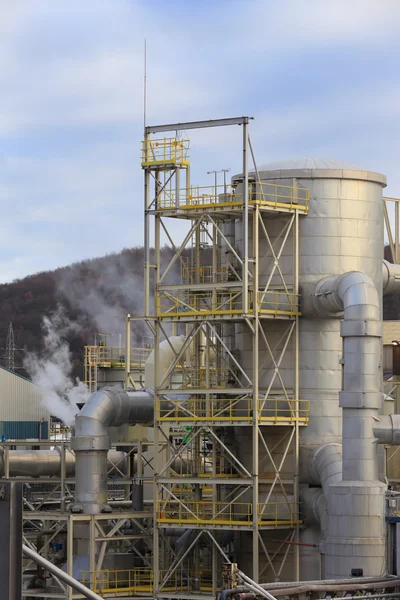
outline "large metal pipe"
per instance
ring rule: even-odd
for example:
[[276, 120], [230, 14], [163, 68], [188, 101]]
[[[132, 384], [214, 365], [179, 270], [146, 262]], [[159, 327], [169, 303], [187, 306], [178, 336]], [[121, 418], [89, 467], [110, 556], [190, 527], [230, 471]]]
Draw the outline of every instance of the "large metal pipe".
[[[8, 473], [10, 477], [60, 477], [62, 460], [61, 455], [62, 449], [58, 447], [53, 450], [9, 450], [7, 459], [4, 452], [0, 450], [0, 478], [6, 475], [6, 463], [8, 460]], [[112, 468], [117, 465], [113, 472], [120, 477], [119, 471], [126, 475], [127, 470], [126, 457], [126, 453], [115, 450], [110, 450], [107, 455], [107, 471], [112, 475], [113, 473]], [[69, 449], [65, 449], [65, 475], [68, 477], [73, 477], [75, 472], [75, 456]]]
[[337, 277], [328, 277], [317, 284], [314, 296], [314, 307], [321, 316], [333, 314], [344, 311], [344, 318], [341, 324], [341, 336], [343, 340], [343, 387], [339, 396], [342, 412], [343, 438], [343, 480], [376, 481], [378, 477], [377, 451], [374, 442], [373, 426], [382, 402], [380, 364], [379, 359], [382, 328], [380, 303], [377, 290], [371, 279], [363, 273], [353, 271]]
[[62, 581], [79, 593], [90, 600], [104, 600], [102, 596], [100, 596], [72, 577], [60, 569], [55, 565], [33, 550], [24, 544], [22, 548], [24, 555], [26, 556], [56, 576]]
[[400, 445], [400, 414], [395, 414], [391, 415], [384, 415], [380, 416], [378, 421], [374, 425], [373, 432], [378, 444], [393, 445]]
[[325, 545], [326, 559], [326, 576], [334, 578], [349, 574], [352, 567], [362, 567], [366, 576], [379, 575], [384, 567], [385, 557], [385, 485], [378, 480], [378, 458], [374, 432], [382, 401], [380, 363], [380, 348], [382, 332], [381, 312], [378, 292], [370, 277], [360, 272], [353, 271], [337, 277], [326, 277], [316, 285], [312, 300], [315, 312], [321, 316], [331, 317], [343, 312], [344, 318], [341, 324], [341, 336], [343, 340], [343, 386], [338, 398], [342, 411], [343, 443], [342, 480], [328, 486], [327, 497], [329, 521], [327, 541]]
[[340, 444], [333, 443], [322, 446], [313, 451], [309, 463], [311, 468], [308, 477], [311, 484], [321, 485], [322, 489], [316, 488], [309, 490], [305, 490], [302, 494], [302, 499], [310, 508], [315, 521], [320, 524], [322, 538], [326, 537], [328, 533], [329, 519], [328, 515], [327, 500], [330, 485], [341, 481], [342, 477], [342, 447]]
[[154, 415], [154, 397], [149, 391], [144, 390], [136, 392], [107, 387], [96, 392], [91, 396], [75, 419], [75, 434], [71, 442], [71, 448], [75, 451], [76, 461], [75, 473], [76, 485], [76, 502], [72, 509], [76, 512], [84, 512], [88, 514], [97, 514], [101, 512], [107, 512], [111, 510], [107, 503], [108, 498], [107, 483], [107, 454], [111, 444], [108, 430], [109, 426], [119, 426], [123, 424], [152, 424]]
[[400, 265], [396, 264], [392, 264], [385, 260], [383, 260], [382, 271], [383, 295], [394, 294], [400, 294]]

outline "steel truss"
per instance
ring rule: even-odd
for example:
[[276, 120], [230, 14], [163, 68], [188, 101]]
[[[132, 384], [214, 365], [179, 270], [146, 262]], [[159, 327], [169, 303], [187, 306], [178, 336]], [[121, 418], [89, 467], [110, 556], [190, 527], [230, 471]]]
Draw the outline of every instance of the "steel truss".
[[[295, 185], [286, 189], [260, 182], [248, 133], [248, 118], [233, 121], [243, 127], [243, 175], [231, 185], [212, 189], [193, 188], [190, 181], [190, 167], [187, 155], [188, 141], [175, 138], [153, 139], [151, 133], [233, 124], [224, 120], [215, 123], [205, 122], [146, 128], [142, 159], [145, 183], [145, 318], [154, 333], [155, 409], [154, 438], [155, 464], [154, 491], [154, 536], [153, 543], [154, 597], [164, 597], [177, 572], [184, 578], [192, 595], [215, 594], [220, 585], [221, 564], [231, 560], [233, 549], [232, 536], [243, 532], [252, 539], [252, 577], [257, 581], [272, 577], [279, 580], [289, 556], [293, 563], [293, 579], [299, 578], [298, 545], [285, 542], [297, 542], [299, 529], [298, 490], [299, 427], [308, 424], [308, 402], [298, 397], [298, 319], [300, 315], [298, 281], [298, 216], [307, 212], [308, 194]], [[174, 359], [166, 370], [160, 360], [159, 343], [172, 332], [184, 335], [183, 345], [177, 350], [171, 345]], [[239, 356], [234, 340], [236, 327], [251, 339], [251, 365]], [[250, 460], [234, 447], [233, 431], [241, 431], [251, 447]], [[174, 252], [167, 265], [160, 260], [161, 242], [164, 238]], [[183, 531], [181, 542], [173, 548], [166, 533], [171, 529]], [[176, 242], [176, 219], [188, 226]], [[248, 178], [248, 153], [253, 157], [255, 177]], [[240, 248], [232, 239], [232, 227], [241, 232]], [[292, 269], [282, 267], [282, 260], [292, 256]], [[288, 363], [294, 377], [287, 379]], [[153, 307], [149, 292], [155, 290]], [[204, 573], [208, 573], [208, 587], [204, 583]], [[149, 244], [154, 238], [154, 252]]]

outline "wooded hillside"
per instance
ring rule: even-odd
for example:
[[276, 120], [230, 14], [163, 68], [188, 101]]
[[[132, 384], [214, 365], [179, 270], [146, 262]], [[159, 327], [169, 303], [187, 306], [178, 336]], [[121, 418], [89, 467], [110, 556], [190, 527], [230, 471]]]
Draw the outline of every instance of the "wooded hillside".
[[[52, 271], [41, 272], [13, 282], [0, 285], [0, 364], [6, 366], [6, 344], [8, 325], [12, 321], [17, 349], [15, 356], [15, 365], [20, 368], [23, 364], [24, 351], [40, 351], [42, 343], [42, 334], [41, 329], [43, 316], [49, 315], [56, 310], [58, 305], [62, 305], [68, 318], [79, 326], [66, 335], [73, 355], [74, 375], [83, 378], [83, 345], [94, 343], [94, 335], [99, 332], [115, 333], [110, 343], [114, 345], [118, 345], [118, 335], [124, 330], [124, 315], [128, 312], [135, 314], [143, 314], [143, 267], [144, 257], [143, 248], [123, 249], [120, 253], [85, 261]], [[400, 301], [398, 297], [390, 296], [384, 300], [384, 319], [400, 319]], [[166, 261], [171, 255], [171, 249], [163, 248], [162, 255]], [[385, 248], [385, 257], [390, 260], [390, 250]], [[18, 368], [17, 373], [26, 374], [23, 369]]]

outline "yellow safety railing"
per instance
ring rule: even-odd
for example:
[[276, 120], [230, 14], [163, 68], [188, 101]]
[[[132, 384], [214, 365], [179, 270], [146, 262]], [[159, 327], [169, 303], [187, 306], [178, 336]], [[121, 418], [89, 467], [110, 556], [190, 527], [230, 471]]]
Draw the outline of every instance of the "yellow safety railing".
[[[151, 593], [153, 589], [154, 577], [152, 569], [144, 568], [133, 568], [135, 569], [117, 570], [103, 570], [99, 571], [81, 570], [80, 581], [89, 588], [97, 593], [106, 594], [126, 593], [130, 592], [134, 594], [139, 593]], [[183, 571], [177, 571], [170, 576], [162, 589], [166, 591], [191, 591], [196, 588], [198, 583], [200, 584], [200, 591], [210, 591], [212, 588], [212, 572], [207, 570], [201, 570], [200, 572], [190, 571], [189, 574], [185, 568]], [[161, 570], [159, 574], [159, 580], [160, 584], [164, 581], [167, 571]]]
[[[252, 503], [235, 502], [231, 503], [206, 501], [182, 501], [182, 503], [168, 500], [157, 502], [157, 522], [162, 523], [179, 524], [216, 525], [220, 524], [236, 526], [241, 525], [250, 525], [253, 521]], [[285, 525], [293, 525], [301, 522], [298, 517], [298, 505], [294, 502], [268, 502], [257, 504], [257, 520], [260, 525], [270, 525], [274, 526]]]
[[203, 266], [198, 269], [193, 269], [182, 263], [181, 268], [182, 282], [186, 284], [224, 282], [228, 281], [229, 275], [229, 267], [224, 266], [219, 269], [214, 269], [213, 266]]
[[282, 525], [288, 525], [292, 526], [301, 523], [298, 517], [298, 504], [294, 502], [269, 502], [265, 503], [258, 503], [257, 512], [258, 521], [260, 525], [271, 525], [275, 526]]
[[298, 400], [283, 398], [272, 398], [268, 397], [267, 399], [261, 397], [258, 404], [259, 418], [259, 422], [282, 423], [286, 423], [299, 422], [304, 424], [308, 424], [309, 418], [310, 404], [308, 400]]
[[141, 163], [142, 167], [161, 166], [185, 166], [189, 165], [189, 160], [188, 152], [190, 145], [189, 139], [165, 138], [161, 139], [150, 139], [142, 141], [142, 150]]
[[210, 366], [208, 370], [204, 367], [196, 368], [189, 367], [185, 369], [185, 387], [205, 389], [207, 388], [226, 388], [229, 377], [229, 370]]
[[[175, 189], [167, 189], [159, 196], [157, 210], [181, 209], [180, 210], [210, 209], [235, 207], [241, 207], [243, 203], [243, 193], [240, 185], [234, 184], [233, 185], [201, 186], [180, 189], [178, 196]], [[308, 212], [309, 196], [309, 190], [296, 186], [288, 186], [264, 182], [250, 182], [249, 187], [249, 205], [270, 208], [276, 210], [292, 211], [297, 210], [303, 213]]]
[[296, 316], [300, 316], [299, 307], [299, 295], [284, 291], [270, 291], [266, 292], [258, 292], [258, 309], [260, 314], [262, 314]]
[[300, 210], [307, 213], [309, 200], [309, 190], [296, 186], [288, 186], [266, 182], [253, 182], [250, 184], [249, 201], [252, 204], [257, 204], [261, 206], [269, 206], [276, 209], [281, 208], [292, 210]]
[[[157, 400], [156, 405], [159, 421], [180, 423], [191, 422], [236, 422], [252, 422], [252, 398], [214, 398], [209, 400], [192, 397], [187, 399], [171, 399], [167, 402], [163, 400]], [[275, 424], [279, 423], [283, 424], [299, 422], [301, 424], [308, 425], [310, 405], [308, 400], [287, 399], [286, 397], [274, 398], [259, 398], [258, 407], [258, 422]]]
[[224, 422], [246, 421], [250, 423], [252, 421], [251, 400], [248, 398], [239, 400], [235, 398], [220, 398], [208, 400], [191, 397], [185, 400], [170, 400], [168, 404], [164, 401], [157, 400], [156, 405], [160, 421], [169, 422], [183, 422], [219, 421]]
[[169, 501], [161, 501], [157, 503], [157, 520], [159, 523], [206, 524], [249, 525], [252, 521], [252, 504], [235, 502], [231, 503], [221, 502], [199, 501], [193, 501], [181, 503], [167, 500]]
[[51, 422], [50, 427], [50, 439], [55, 439], [53, 440], [58, 441], [69, 440], [72, 436], [72, 431], [73, 431], [72, 427], [67, 426], [57, 422]]
[[201, 293], [191, 293], [159, 294], [157, 298], [157, 308], [158, 316], [180, 317], [185, 316], [209, 315], [229, 315], [240, 314], [242, 310], [241, 294], [237, 292], [215, 293], [209, 292]]
[[[126, 359], [126, 349], [122, 346], [85, 346], [85, 361], [88, 366], [92, 366], [121, 368], [125, 367]], [[131, 367], [143, 367], [152, 349], [150, 348], [131, 348]]]
[[[239, 315], [243, 313], [242, 291], [208, 291], [206, 292], [192, 292], [160, 293], [157, 297], [157, 313], [159, 317], [170, 317], [177, 318], [186, 316], [206, 316], [217, 317], [222, 315], [229, 316]], [[299, 296], [289, 292], [271, 290], [267, 292], [258, 292], [258, 311], [259, 315], [284, 316], [292, 317], [300, 314], [299, 309]], [[249, 312], [253, 312], [252, 292], [249, 292]]]

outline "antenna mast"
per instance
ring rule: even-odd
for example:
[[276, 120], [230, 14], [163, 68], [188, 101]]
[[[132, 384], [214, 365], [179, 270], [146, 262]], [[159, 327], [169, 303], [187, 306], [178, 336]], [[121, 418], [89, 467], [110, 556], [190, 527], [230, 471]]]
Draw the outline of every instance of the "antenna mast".
[[144, 81], [143, 102], [143, 107], [144, 111], [143, 116], [144, 126], [144, 130], [145, 132], [146, 124], [146, 120], [147, 114], [146, 116], [147, 104], [147, 41], [145, 37], [144, 44]]

